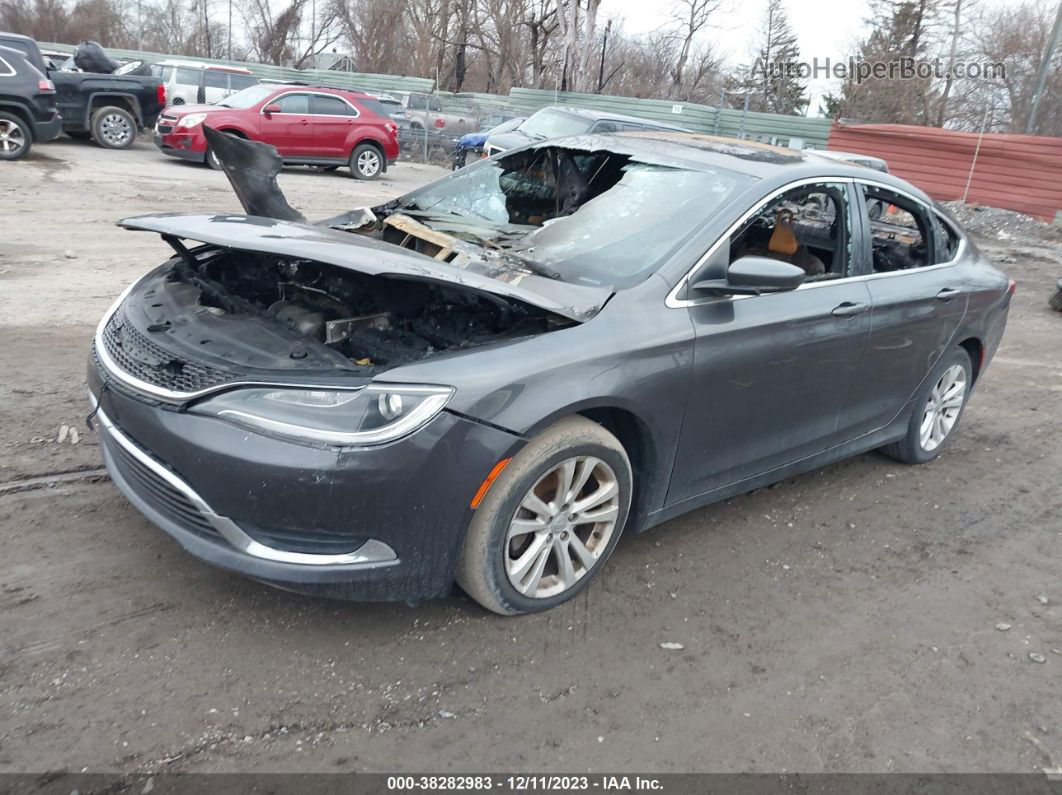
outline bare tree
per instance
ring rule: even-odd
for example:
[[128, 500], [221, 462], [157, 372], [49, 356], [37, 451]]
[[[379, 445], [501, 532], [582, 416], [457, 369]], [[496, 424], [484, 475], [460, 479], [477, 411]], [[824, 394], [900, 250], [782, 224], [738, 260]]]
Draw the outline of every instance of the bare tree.
[[678, 0], [672, 11], [673, 19], [679, 23], [678, 37], [681, 42], [672, 72], [672, 85], [677, 88], [683, 83], [684, 71], [693, 49], [695, 37], [707, 27], [721, 4], [721, 0]]

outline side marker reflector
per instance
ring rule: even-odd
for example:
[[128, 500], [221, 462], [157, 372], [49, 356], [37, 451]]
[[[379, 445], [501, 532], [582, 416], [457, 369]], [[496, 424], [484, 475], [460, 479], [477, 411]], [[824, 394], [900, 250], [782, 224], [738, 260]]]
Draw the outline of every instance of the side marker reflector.
[[476, 509], [484, 498], [490, 487], [495, 480], [501, 473], [512, 459], [506, 458], [501, 460], [493, 467], [476, 492], [470, 504], [471, 508]]

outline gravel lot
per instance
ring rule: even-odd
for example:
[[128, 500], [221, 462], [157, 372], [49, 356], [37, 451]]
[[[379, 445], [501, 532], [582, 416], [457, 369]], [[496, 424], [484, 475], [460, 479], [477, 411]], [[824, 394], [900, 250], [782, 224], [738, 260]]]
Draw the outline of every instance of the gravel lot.
[[[105, 479], [14, 489], [18, 480], [100, 467], [95, 435], [85, 429], [84, 359], [95, 323], [123, 286], [170, 255], [158, 236], [119, 230], [113, 221], [143, 211], [240, 209], [222, 174], [165, 159], [145, 140], [121, 153], [67, 140], [37, 147], [27, 161], [0, 164], [0, 495], [0, 771], [416, 771], [1026, 771], [1062, 764], [1062, 358], [1062, 317], [1045, 306], [1062, 266], [1061, 236], [1045, 227], [979, 225], [983, 249], [1019, 282], [1007, 336], [947, 452], [933, 464], [911, 468], [872, 453], [688, 515], [621, 544], [598, 582], [575, 602], [544, 615], [508, 620], [488, 614], [461, 595], [418, 605], [332, 603], [280, 592], [199, 564], [138, 514]], [[293, 168], [280, 177], [291, 203], [315, 219], [397, 194], [444, 172], [403, 162], [377, 184]]]

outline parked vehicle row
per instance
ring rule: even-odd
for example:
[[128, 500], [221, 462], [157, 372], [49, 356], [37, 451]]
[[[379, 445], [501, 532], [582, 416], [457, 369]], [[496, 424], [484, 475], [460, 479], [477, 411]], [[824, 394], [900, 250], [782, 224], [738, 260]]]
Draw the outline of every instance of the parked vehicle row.
[[[27, 36], [0, 32], [0, 46], [21, 54], [21, 58], [5, 57], [11, 74], [0, 74], [0, 93], [5, 92], [8, 86], [35, 76], [51, 84], [62, 131], [75, 138], [91, 138], [104, 148], [121, 149], [131, 146], [140, 130], [152, 127], [166, 103], [165, 88], [159, 78], [140, 74], [111, 74], [57, 70], [49, 67], [35, 41]], [[6, 112], [19, 120], [21, 124], [8, 119], [8, 124], [20, 127], [20, 134], [34, 137], [38, 140], [51, 140], [35, 135], [32, 114], [25, 101], [9, 100]], [[53, 132], [54, 120], [47, 123], [41, 135], [46, 136]], [[22, 61], [30, 65], [36, 75], [27, 71]], [[17, 157], [23, 156], [29, 149], [24, 145]], [[42, 95], [48, 96], [48, 92], [42, 88]]]

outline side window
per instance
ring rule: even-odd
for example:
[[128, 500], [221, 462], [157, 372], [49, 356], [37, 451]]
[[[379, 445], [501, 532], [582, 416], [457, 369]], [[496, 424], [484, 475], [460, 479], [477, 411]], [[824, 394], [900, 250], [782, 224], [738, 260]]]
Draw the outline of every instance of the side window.
[[425, 110], [427, 106], [426, 103], [426, 98], [424, 95], [410, 94], [407, 108], [415, 110]]
[[152, 65], [151, 70], [152, 76], [159, 78], [165, 83], [168, 83], [175, 67], [167, 65]]
[[215, 70], [205, 70], [204, 75], [204, 84], [206, 87], [228, 89], [228, 73]]
[[181, 85], [198, 86], [202, 75], [202, 71], [194, 69], [182, 67], [176, 68], [176, 83]]
[[601, 134], [618, 132], [619, 126], [616, 122], [608, 121], [598, 121], [591, 130], [591, 132]]
[[926, 210], [921, 204], [886, 189], [860, 184], [869, 216], [872, 238], [873, 272], [880, 273], [924, 267], [937, 261], [930, 244], [931, 238], [930, 220]]
[[938, 252], [938, 262], [949, 262], [957, 255], [960, 243], [960, 237], [950, 222], [938, 213], [934, 213], [933, 218], [936, 235]]
[[304, 94], [288, 94], [271, 104], [276, 104], [280, 106], [280, 112], [287, 114], [308, 114], [308, 95]]
[[644, 125], [631, 123], [623, 123], [620, 128], [623, 131], [636, 131], [641, 130], [650, 129], [652, 128], [646, 128]]
[[242, 90], [258, 83], [258, 79], [254, 75], [234, 74], [230, 74], [230, 86], [231, 90], [236, 91]]
[[[768, 201], [730, 237], [729, 258], [724, 264], [728, 265], [743, 256], [761, 256], [781, 260], [802, 268], [807, 274], [806, 281], [810, 282], [841, 278], [850, 275], [852, 267], [851, 244], [852, 216], [846, 184], [824, 182], [800, 186]], [[720, 250], [727, 251], [725, 244]]]
[[314, 115], [343, 116], [354, 115], [350, 107], [342, 100], [336, 97], [315, 94], [310, 97], [310, 113]]
[[438, 99], [434, 98], [428, 98], [427, 102], [428, 110], [435, 112], [442, 112], [442, 107], [441, 103]]

